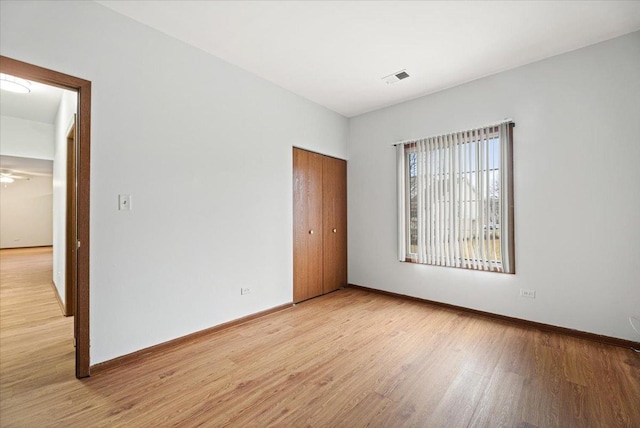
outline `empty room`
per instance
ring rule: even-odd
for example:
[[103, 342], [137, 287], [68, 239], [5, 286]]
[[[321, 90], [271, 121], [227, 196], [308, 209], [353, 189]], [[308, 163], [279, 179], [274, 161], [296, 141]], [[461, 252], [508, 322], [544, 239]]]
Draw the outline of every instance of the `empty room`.
[[[0, 426], [5, 427], [568, 427], [640, 427], [640, 1], [32, 1], [0, 0], [1, 159], [0, 340]], [[48, 90], [58, 94], [45, 119], [37, 115]], [[18, 191], [42, 183], [32, 195]]]

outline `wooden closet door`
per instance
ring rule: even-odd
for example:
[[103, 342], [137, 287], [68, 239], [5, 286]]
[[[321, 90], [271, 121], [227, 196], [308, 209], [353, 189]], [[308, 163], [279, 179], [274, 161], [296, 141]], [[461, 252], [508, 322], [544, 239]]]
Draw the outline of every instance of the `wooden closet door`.
[[327, 293], [347, 285], [347, 194], [346, 190], [347, 176], [346, 161], [328, 157], [324, 157], [323, 162], [323, 227], [324, 231], [323, 260], [324, 269], [323, 292]]
[[322, 207], [323, 200], [322, 181], [323, 169], [323, 156], [318, 154], [294, 148], [293, 153], [293, 217], [294, 228], [293, 232], [294, 246], [293, 250], [294, 302], [298, 302], [323, 294], [323, 286]]

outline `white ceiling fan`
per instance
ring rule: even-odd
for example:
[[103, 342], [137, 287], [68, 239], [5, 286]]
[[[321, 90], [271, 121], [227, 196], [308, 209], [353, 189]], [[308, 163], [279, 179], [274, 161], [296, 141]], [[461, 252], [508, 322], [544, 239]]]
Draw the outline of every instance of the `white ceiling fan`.
[[5, 184], [12, 183], [16, 180], [30, 180], [30, 177], [27, 175], [35, 175], [30, 173], [26, 173], [22, 171], [18, 171], [6, 169], [0, 169], [0, 182]]

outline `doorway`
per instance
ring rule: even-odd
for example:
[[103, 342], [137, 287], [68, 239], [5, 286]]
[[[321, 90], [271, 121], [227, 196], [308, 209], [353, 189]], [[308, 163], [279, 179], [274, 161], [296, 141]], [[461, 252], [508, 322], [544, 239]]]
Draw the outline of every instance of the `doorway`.
[[[73, 239], [76, 245], [67, 245], [66, 258], [76, 263], [71, 272], [67, 271], [75, 281], [75, 292], [71, 291], [73, 298], [75, 361], [75, 372], [77, 379], [90, 376], [89, 328], [89, 237], [90, 155], [91, 89], [91, 82], [86, 80], [6, 57], [0, 55], [0, 72], [24, 79], [63, 88], [76, 92], [78, 97], [78, 105], [73, 137], [75, 161], [67, 167], [67, 178], [72, 170], [75, 194], [73, 212], [69, 216], [69, 205], [67, 205], [66, 223], [73, 222], [75, 236], [69, 238], [67, 230], [67, 239]], [[65, 289], [68, 290], [69, 283], [65, 282]]]

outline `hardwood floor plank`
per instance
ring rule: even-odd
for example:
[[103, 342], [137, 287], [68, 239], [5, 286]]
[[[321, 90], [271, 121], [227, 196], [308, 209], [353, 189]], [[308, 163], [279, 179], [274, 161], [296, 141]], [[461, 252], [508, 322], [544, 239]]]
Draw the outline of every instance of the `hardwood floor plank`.
[[147, 354], [82, 380], [74, 378], [73, 319], [62, 316], [51, 287], [51, 249], [0, 250], [0, 427], [168, 427], [413, 427], [640, 427], [640, 356], [630, 350], [496, 320], [430, 304], [348, 288], [230, 328], [199, 337], [162, 352]]

